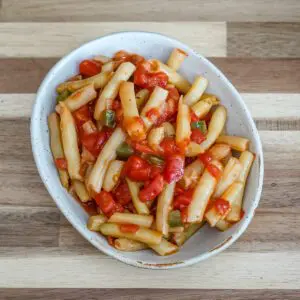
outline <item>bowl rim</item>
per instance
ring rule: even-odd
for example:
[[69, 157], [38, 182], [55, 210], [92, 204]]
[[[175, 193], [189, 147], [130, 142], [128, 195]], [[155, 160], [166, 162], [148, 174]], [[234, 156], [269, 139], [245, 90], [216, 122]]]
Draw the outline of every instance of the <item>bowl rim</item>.
[[[172, 269], [189, 266], [204, 260], [221, 252], [230, 246], [243, 234], [250, 223], [254, 215], [260, 200], [262, 191], [264, 174], [264, 161], [262, 143], [254, 121], [244, 101], [238, 91], [229, 80], [213, 63], [186, 44], [172, 37], [160, 33], [144, 31], [117, 31], [119, 32], [110, 33], [85, 43], [81, 45], [65, 55], [50, 69], [38, 88], [35, 101], [32, 107], [30, 130], [31, 136], [31, 143], [34, 160], [41, 178], [48, 192], [60, 210], [76, 230], [87, 240], [101, 252], [122, 262], [133, 266], [151, 269]], [[258, 184], [254, 199], [252, 203], [246, 219], [240, 228], [218, 246], [207, 252], [177, 263], [156, 263], [150, 264], [112, 252], [105, 246], [100, 245], [93, 239], [88, 239], [81, 225], [77, 223], [73, 217], [66, 213], [66, 210], [61, 203], [57, 200], [52, 188], [46, 179], [43, 167], [43, 162], [35, 145], [34, 141], [35, 137], [38, 133], [39, 129], [36, 116], [39, 108], [38, 104], [43, 101], [39, 101], [40, 95], [47, 86], [48, 82], [58, 68], [64, 64], [67, 59], [82, 48], [111, 36], [120, 35], [126, 35], [129, 34], [157, 36], [162, 37], [170, 41], [174, 41], [195, 54], [198, 58], [203, 60], [213, 71], [218, 73], [224, 84], [228, 86], [234, 96], [242, 107], [247, 117], [249, 123], [253, 132], [253, 136], [257, 144], [257, 152], [259, 155], [258, 167], [259, 165]]]

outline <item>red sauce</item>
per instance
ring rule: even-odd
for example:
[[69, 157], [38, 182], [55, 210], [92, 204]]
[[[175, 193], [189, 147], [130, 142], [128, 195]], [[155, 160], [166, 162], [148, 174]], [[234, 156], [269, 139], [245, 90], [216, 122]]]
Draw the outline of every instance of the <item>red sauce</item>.
[[226, 200], [221, 198], [217, 198], [214, 203], [214, 206], [220, 215], [222, 216], [228, 212], [230, 208], [230, 203]]

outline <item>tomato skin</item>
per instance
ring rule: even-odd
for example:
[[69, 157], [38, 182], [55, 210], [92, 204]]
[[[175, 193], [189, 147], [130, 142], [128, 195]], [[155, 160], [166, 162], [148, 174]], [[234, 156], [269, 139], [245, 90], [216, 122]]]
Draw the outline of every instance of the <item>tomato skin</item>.
[[64, 158], [58, 158], [56, 159], [55, 160], [55, 164], [58, 169], [62, 170], [66, 170], [67, 168], [67, 160]]
[[90, 134], [87, 134], [85, 133], [81, 135], [81, 139], [82, 145], [86, 147], [88, 151], [96, 157], [98, 156], [108, 138], [107, 133], [104, 131], [100, 131], [102, 132], [94, 132]]
[[95, 75], [101, 72], [102, 67], [101, 63], [97, 62], [93, 60], [84, 60], [80, 63], [79, 68], [79, 70], [80, 74], [86, 77], [90, 77]]
[[136, 155], [131, 155], [133, 156], [130, 156], [125, 165], [122, 173], [126, 176], [128, 176], [131, 180], [136, 181], [145, 181], [150, 179], [151, 175], [151, 166], [147, 161]]
[[148, 154], [154, 154], [154, 155], [158, 153], [155, 151], [146, 144], [148, 143], [138, 142], [134, 142], [133, 141], [132, 146], [136, 151]]
[[151, 169], [150, 175], [151, 179], [157, 176], [157, 175], [162, 173], [163, 171], [163, 167], [161, 166], [157, 166], [153, 165], [152, 164]]
[[119, 227], [120, 231], [124, 233], [136, 233], [140, 228], [140, 226], [135, 224], [120, 224]]
[[178, 209], [181, 210], [185, 207], [187, 207], [191, 202], [194, 191], [193, 189], [191, 190], [184, 191], [182, 194], [176, 196], [174, 200], [173, 205], [174, 209]]
[[95, 200], [97, 204], [105, 215], [109, 215], [114, 209], [116, 205], [116, 203], [111, 194], [111, 193], [105, 191], [101, 191], [100, 193], [95, 195]]
[[191, 139], [192, 141], [198, 143], [196, 144], [201, 144], [205, 139], [206, 141], [206, 136], [200, 131], [202, 130], [197, 129], [193, 129], [191, 133]]
[[134, 84], [142, 88], [146, 88], [148, 89], [157, 86], [164, 88], [166, 87], [168, 81], [168, 77], [165, 73], [161, 72], [152, 73], [147, 70], [147, 66], [145, 64], [141, 63], [139, 63], [136, 70], [134, 73]]
[[160, 144], [161, 149], [162, 147], [163, 155], [168, 156], [178, 153], [179, 153], [179, 150], [177, 146], [174, 138], [166, 137], [168, 138], [164, 138], [162, 142]]
[[142, 189], [139, 193], [139, 197], [142, 202], [153, 200], [162, 192], [164, 185], [164, 180], [162, 175], [158, 174], [148, 186]]
[[185, 161], [184, 156], [177, 154], [175, 154], [167, 157], [164, 172], [164, 178], [167, 183], [171, 183], [175, 181], [177, 182], [177, 181], [181, 179], [184, 173], [184, 163]]
[[201, 154], [198, 156], [200, 160], [205, 166], [211, 162], [212, 161], [212, 157], [208, 152], [204, 152], [206, 153]]
[[86, 122], [90, 120], [91, 120], [91, 116], [90, 111], [88, 105], [85, 105], [73, 112], [73, 116], [75, 120], [77, 127], [79, 128]]
[[214, 202], [214, 206], [218, 212], [222, 217], [224, 215], [229, 211], [230, 207], [230, 203], [226, 200], [222, 198], [217, 198]]
[[127, 205], [128, 204], [132, 201], [131, 195], [127, 184], [126, 182], [119, 184], [114, 193], [115, 197], [118, 202], [119, 203], [123, 206]]
[[210, 163], [210, 165], [209, 163], [206, 167], [210, 174], [217, 179], [219, 179], [221, 177], [222, 173], [222, 172], [219, 168], [214, 165]]

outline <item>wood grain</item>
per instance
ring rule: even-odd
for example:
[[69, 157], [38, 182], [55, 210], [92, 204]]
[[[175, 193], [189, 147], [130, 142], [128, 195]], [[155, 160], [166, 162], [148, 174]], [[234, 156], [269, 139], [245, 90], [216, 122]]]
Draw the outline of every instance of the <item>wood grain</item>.
[[39, 0], [31, 0], [30, 2], [15, 0], [3, 0], [3, 6], [1, 14], [1, 21], [37, 21], [41, 22], [50, 21], [80, 21], [84, 22], [99, 21], [163, 21], [161, 22], [198, 20], [209, 21], [274, 21], [300, 21], [299, 2], [296, 0], [267, 0], [263, 1], [257, 0], [229, 0], [222, 2], [215, 0], [206, 2], [194, 0], [180, 1], [179, 0], [173, 1], [171, 6], [169, 1], [149, 0], [144, 1], [142, 6], [138, 0], [131, 0], [121, 5], [119, 0], [104, 1], [90, 0], [85, 1], [83, 6], [79, 0], [44, 0], [42, 6]]
[[227, 26], [228, 48], [227, 56], [248, 57], [300, 57], [300, 23], [259, 23], [261, 22], [253, 23], [230, 22]]
[[[300, 93], [300, 59], [272, 59], [250, 58], [225, 58], [215, 57], [209, 59], [214, 63], [222, 70], [240, 92], [251, 93]], [[51, 67], [57, 62], [58, 58], [37, 58], [33, 59], [29, 58], [9, 58], [5, 59], [0, 59], [0, 87], [1, 93], [35, 93], [42, 80]]]
[[261, 300], [259, 299], [270, 300], [283, 299], [298, 300], [300, 295], [298, 290], [268, 290], [264, 289], [258, 290], [243, 290], [237, 289], [231, 290], [227, 289], [218, 290], [214, 289], [210, 290], [205, 289], [197, 290], [190, 289], [178, 290], [159, 289], [150, 291], [142, 289], [128, 289], [119, 289], [115, 290], [107, 289], [30, 289], [0, 289], [0, 293], [4, 300], [35, 300], [42, 299], [46, 300], [59, 299], [71, 300], [84, 299], [88, 295], [88, 299], [97, 299], [114, 300], [118, 299], [127, 300], [148, 300], [151, 292], [151, 299], [156, 300], [203, 300], [229, 299], [234, 300]]
[[[153, 22], [121, 22], [73, 23], [62, 23], [27, 23], [25, 27], [22, 23], [0, 23], [0, 57], [60, 57], [68, 53], [72, 50], [89, 41], [110, 33], [120, 31], [120, 27], [124, 31], [135, 31], [133, 30], [156, 32], [170, 36], [180, 40], [199, 52], [206, 56], [226, 56], [226, 23], [222, 22], [171, 22], [167, 23]], [[206, 38], [199, 38], [204, 36]]]
[[54, 247], [58, 245], [59, 224], [60, 214], [56, 208], [36, 208], [32, 207], [28, 208], [24, 207], [18, 207], [6, 206], [0, 205], [0, 247], [16, 247], [20, 246], [27, 247]]
[[[184, 268], [177, 270], [166, 270], [162, 271], [134, 268], [97, 252], [93, 254], [86, 254], [82, 251], [67, 252], [61, 251], [53, 252], [45, 251], [19, 251], [15, 249], [12, 255], [0, 255], [0, 286], [9, 288], [16, 287], [20, 288], [29, 287], [52, 288], [56, 287], [73, 288], [83, 287], [88, 288], [165, 288], [182, 289], [186, 288], [199, 289], [236, 289], [238, 284], [239, 289], [299, 289], [299, 280], [300, 256], [299, 251], [288, 251], [263, 253], [251, 252], [225, 252], [188, 268]], [[1, 270], [10, 270], [5, 273]]]

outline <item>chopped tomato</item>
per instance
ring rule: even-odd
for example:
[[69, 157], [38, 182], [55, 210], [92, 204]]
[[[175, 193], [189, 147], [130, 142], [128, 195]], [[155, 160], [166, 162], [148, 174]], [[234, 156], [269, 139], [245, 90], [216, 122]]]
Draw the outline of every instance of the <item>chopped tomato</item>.
[[122, 173], [127, 176], [132, 180], [137, 181], [145, 181], [150, 179], [151, 175], [151, 166], [147, 161], [136, 155], [131, 155], [133, 156], [130, 156], [126, 163], [124, 167], [124, 171]]
[[226, 200], [222, 198], [217, 198], [214, 202], [214, 206], [220, 215], [222, 215], [222, 216], [228, 212], [230, 208], [230, 203]]
[[120, 203], [116, 203], [115, 206], [114, 210], [112, 211], [111, 215], [116, 212], [120, 212], [120, 213], [124, 212], [124, 208]]
[[168, 99], [171, 98], [177, 101], [178, 103], [180, 96], [180, 95], [176, 87], [167, 87], [165, 88], [169, 91], [168, 98]]
[[184, 193], [186, 191], [177, 183], [176, 182], [175, 191], [174, 193], [175, 195], [176, 196]]
[[157, 166], [153, 165], [151, 166], [151, 170], [150, 177], [153, 178], [157, 176], [157, 175], [162, 173], [163, 171], [163, 167], [161, 166]]
[[209, 164], [212, 160], [212, 156], [207, 152], [206, 152], [202, 154], [201, 154], [198, 156], [201, 162], [205, 165]]
[[90, 111], [88, 105], [85, 105], [73, 112], [73, 114], [77, 127], [80, 128], [83, 124], [91, 119], [91, 116]]
[[65, 158], [58, 158], [56, 159], [55, 160], [55, 164], [58, 169], [62, 170], [66, 170], [67, 168], [67, 162]]
[[95, 199], [95, 200], [97, 204], [100, 208], [102, 212], [106, 215], [110, 215], [113, 211], [115, 209], [116, 203], [111, 194], [111, 193], [104, 191], [102, 191], [98, 194], [96, 194]]
[[133, 144], [132, 142], [132, 147], [137, 151], [142, 153], [151, 154], [155, 154], [153, 155], [157, 154], [153, 149], [148, 146], [146, 142], [134, 142]]
[[205, 139], [206, 141], [206, 136], [200, 131], [202, 130], [197, 129], [193, 129], [191, 133], [191, 140], [196, 143], [199, 144], [201, 144]]
[[182, 210], [183, 208], [188, 206], [191, 202], [194, 191], [193, 189], [191, 190], [189, 190], [185, 191], [181, 194], [175, 197], [173, 204], [173, 208], [176, 209]]
[[175, 181], [177, 182], [183, 176], [184, 172], [184, 165], [185, 159], [184, 161], [184, 156], [176, 154], [167, 157], [164, 171], [164, 179], [165, 179], [167, 183], [171, 183]]
[[147, 70], [147, 66], [144, 64], [139, 64], [137, 67], [136, 71], [134, 73], [134, 83], [138, 86], [144, 88], [151, 88], [157, 86], [164, 88], [166, 87], [168, 81], [168, 77], [165, 73], [161, 72], [152, 73]]
[[160, 143], [160, 147], [161, 147], [163, 151], [163, 155], [168, 156], [178, 153], [179, 153], [179, 150], [174, 139], [175, 138], [166, 137], [168, 138], [164, 138], [162, 142]]
[[79, 66], [79, 70], [82, 75], [86, 77], [90, 77], [95, 75], [101, 72], [102, 66], [100, 62], [97, 62], [93, 60], [85, 60], [81, 62]]
[[164, 185], [164, 181], [163, 176], [159, 174], [153, 180], [148, 186], [144, 188], [139, 192], [139, 196], [140, 200], [144, 202], [148, 201], [153, 200], [162, 192]]
[[130, 62], [134, 64], [136, 66], [144, 62], [145, 60], [146, 59], [142, 56], [136, 54], [132, 54], [130, 57]]
[[127, 61], [129, 59], [130, 55], [127, 51], [121, 50], [116, 53], [115, 54], [113, 58], [114, 60], [121, 61]]
[[192, 109], [190, 110], [191, 122], [195, 122], [200, 120], [199, 119]]
[[181, 219], [182, 223], [187, 223], [188, 217], [188, 207], [186, 207], [182, 209], [181, 212]]
[[115, 238], [114, 238], [111, 236], [107, 236], [107, 240], [109, 245], [114, 247], [114, 244]]
[[217, 179], [219, 179], [221, 177], [222, 173], [220, 169], [216, 166], [210, 163], [210, 165], [209, 163], [206, 167], [210, 174]]
[[90, 134], [83, 134], [81, 137], [81, 141], [83, 146], [85, 146], [88, 151], [96, 157], [98, 156], [108, 138], [107, 133], [104, 131], [100, 131], [102, 132], [94, 132]]
[[130, 203], [132, 199], [131, 196], [128, 186], [126, 182], [119, 184], [115, 191], [115, 197], [118, 202], [119, 203], [124, 206]]
[[140, 228], [140, 226], [135, 224], [120, 224], [119, 227], [120, 231], [124, 233], [136, 233]]

